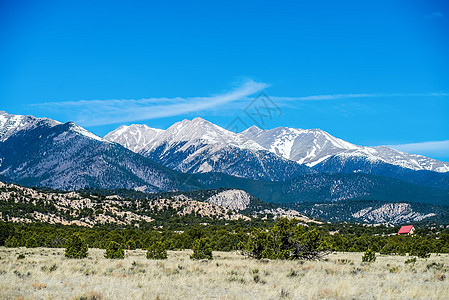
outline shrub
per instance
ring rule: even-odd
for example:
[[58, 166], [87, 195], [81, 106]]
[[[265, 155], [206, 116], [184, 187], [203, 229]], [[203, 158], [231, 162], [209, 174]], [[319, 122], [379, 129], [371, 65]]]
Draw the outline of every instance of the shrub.
[[427, 264], [426, 268], [428, 269], [443, 270], [444, 266], [444, 264], [443, 263], [439, 263], [433, 262], [429, 264]]
[[30, 237], [26, 242], [25, 246], [28, 248], [34, 248], [38, 247], [38, 244], [35, 238], [34, 237]]
[[24, 259], [25, 257], [25, 255], [23, 254], [19, 254], [17, 258], [18, 259]]
[[298, 274], [298, 271], [291, 269], [289, 273], [288, 272], [287, 277], [294, 277], [298, 276], [299, 272]]
[[70, 258], [75, 258], [79, 259], [87, 257], [88, 253], [88, 247], [86, 242], [81, 237], [79, 233], [75, 233], [70, 237], [68, 238], [66, 242], [65, 257]]
[[5, 242], [5, 247], [19, 247], [19, 242], [15, 236], [9, 236], [7, 240]]
[[86, 295], [79, 296], [74, 299], [81, 300], [101, 300], [102, 298], [101, 294], [100, 294], [96, 292], [91, 292]]
[[411, 258], [404, 261], [406, 262], [403, 263], [408, 264], [415, 264], [417, 260], [416, 257]]
[[375, 251], [371, 249], [368, 249], [364, 254], [362, 258], [362, 262], [374, 262], [376, 260]]
[[197, 239], [194, 243], [193, 250], [193, 254], [189, 257], [192, 259], [212, 259], [212, 250], [208, 242], [205, 238], [200, 238], [202, 239]]
[[147, 251], [147, 259], [167, 259], [167, 251], [164, 243], [158, 241], [156, 242], [155, 242], [151, 245], [150, 246]]
[[105, 258], [114, 259], [123, 259], [124, 257], [124, 250], [120, 244], [114, 241], [110, 241], [106, 249]]

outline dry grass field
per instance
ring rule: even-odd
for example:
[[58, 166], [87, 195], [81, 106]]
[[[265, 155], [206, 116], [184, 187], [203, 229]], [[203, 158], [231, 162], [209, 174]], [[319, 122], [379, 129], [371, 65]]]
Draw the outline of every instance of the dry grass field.
[[[191, 251], [170, 251], [168, 260], [159, 261], [146, 259], [144, 250], [127, 251], [125, 260], [110, 260], [103, 258], [104, 250], [96, 249], [89, 249], [89, 257], [81, 260], [64, 258], [64, 249], [33, 248], [0, 248], [0, 299], [277, 299], [281, 298], [294, 299], [449, 299], [449, 258], [447, 254], [438, 256], [433, 255], [427, 260], [420, 259], [414, 264], [405, 264], [406, 256], [378, 256], [376, 262], [369, 264], [361, 263], [362, 253], [337, 253], [331, 254], [321, 261], [258, 261], [246, 258], [236, 253], [214, 252], [214, 259], [210, 261], [192, 261], [189, 257]], [[18, 254], [24, 254], [26, 258], [18, 259]]]

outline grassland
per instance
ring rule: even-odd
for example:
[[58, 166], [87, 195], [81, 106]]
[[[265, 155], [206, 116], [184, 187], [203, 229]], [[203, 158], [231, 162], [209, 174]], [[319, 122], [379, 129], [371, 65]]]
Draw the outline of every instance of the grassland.
[[[64, 249], [32, 248], [0, 248], [0, 299], [277, 299], [281, 298], [298, 299], [449, 299], [449, 255], [432, 255], [428, 260], [418, 259], [416, 263], [404, 263], [410, 257], [402, 256], [378, 256], [374, 263], [367, 264], [361, 262], [362, 253], [332, 253], [321, 261], [258, 261], [246, 258], [236, 253], [214, 252], [214, 259], [210, 261], [192, 261], [189, 257], [191, 251], [169, 251], [167, 260], [147, 260], [143, 250], [127, 251], [125, 260], [110, 260], [103, 258], [104, 250], [96, 249], [89, 249], [89, 257], [81, 260], [64, 258]], [[19, 254], [24, 254], [26, 258], [18, 259]]]

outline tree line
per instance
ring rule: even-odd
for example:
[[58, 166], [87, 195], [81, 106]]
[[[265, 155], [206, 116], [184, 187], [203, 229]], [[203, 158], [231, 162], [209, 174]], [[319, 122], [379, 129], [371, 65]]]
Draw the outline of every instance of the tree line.
[[397, 228], [377, 227], [366, 227], [354, 224], [311, 224], [307, 226], [301, 225], [297, 220], [281, 218], [275, 223], [246, 223], [236, 222], [224, 225], [193, 225], [177, 230], [149, 226], [145, 228], [100, 226], [92, 228], [39, 223], [23, 224], [0, 222], [0, 246], [13, 247], [40, 247], [61, 248], [65, 247], [68, 240], [75, 234], [83, 240], [89, 248], [97, 248], [106, 249], [113, 244], [115, 248], [129, 250], [138, 249], [163, 248], [169, 250], [192, 249], [196, 247], [204, 247], [213, 251], [232, 251], [239, 250], [247, 255], [257, 258], [286, 259], [314, 259], [328, 251], [363, 252], [370, 250], [383, 254], [392, 254], [403, 255], [407, 253], [418, 256], [422, 253], [449, 253], [449, 234], [447, 230], [436, 233], [422, 229], [414, 236], [400, 236], [390, 234], [397, 231]]

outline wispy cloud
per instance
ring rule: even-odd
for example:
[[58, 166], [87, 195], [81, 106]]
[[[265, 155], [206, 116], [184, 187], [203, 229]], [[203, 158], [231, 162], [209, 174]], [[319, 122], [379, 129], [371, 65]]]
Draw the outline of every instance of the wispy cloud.
[[438, 18], [445, 17], [443, 16], [445, 15], [440, 12], [432, 12], [434, 13], [424, 16], [427, 18]]
[[233, 90], [223, 94], [206, 97], [201, 97], [181, 98], [183, 97], [169, 98], [130, 99], [104, 100], [87, 100], [54, 102], [50, 102], [32, 105], [44, 108], [48, 108], [66, 111], [70, 111], [74, 114], [74, 121], [83, 126], [97, 126], [102, 125], [124, 123], [147, 120], [175, 116], [212, 109], [221, 105], [246, 98], [270, 86], [265, 83], [255, 82], [250, 80], [245, 82], [239, 87]]
[[385, 94], [363, 93], [358, 94], [338, 94], [316, 95], [296, 97], [270, 97], [274, 100], [281, 101], [314, 101], [335, 100], [356, 98], [373, 98], [396, 97], [426, 97], [445, 96], [449, 96], [449, 93], [397, 93]]
[[[247, 80], [238, 87], [228, 92], [217, 95], [205, 97], [195, 97], [185, 98], [181, 97], [167, 98], [125, 99], [99, 100], [87, 100], [52, 102], [33, 104], [31, 106], [49, 111], [54, 111], [58, 113], [65, 113], [71, 115], [71, 120], [83, 126], [96, 126], [112, 124], [120, 124], [176, 116], [196, 112], [201, 112], [213, 110], [219, 107], [221, 114], [232, 107], [224, 104], [233, 103], [232, 110], [241, 108], [247, 105], [251, 95], [255, 94], [270, 86], [268, 84]], [[308, 102], [321, 101], [331, 101], [347, 99], [353, 99], [395, 97], [432, 97], [449, 96], [449, 93], [395, 93], [391, 94], [359, 93], [353, 93], [351, 94], [334, 94], [314, 95], [294, 97], [282, 97], [270, 96], [271, 100], [282, 106], [294, 106], [294, 103], [300, 101]]]
[[422, 154], [430, 155], [428, 154], [439, 155], [447, 155], [449, 152], [449, 140], [445, 140], [441, 141], [431, 141], [416, 143], [403, 144], [393, 145], [389, 145], [387, 146], [400, 151], [411, 153]]

